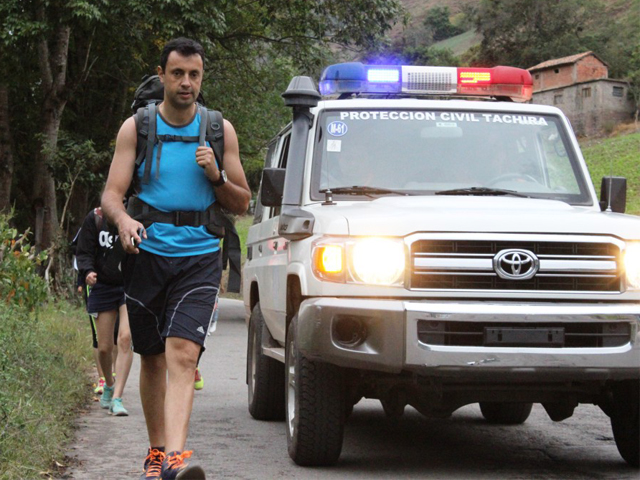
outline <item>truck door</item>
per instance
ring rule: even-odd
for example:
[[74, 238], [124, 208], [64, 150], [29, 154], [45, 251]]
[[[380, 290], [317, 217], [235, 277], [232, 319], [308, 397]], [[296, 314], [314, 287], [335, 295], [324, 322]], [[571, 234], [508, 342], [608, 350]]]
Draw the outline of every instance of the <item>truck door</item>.
[[[248, 246], [251, 250], [250, 261], [246, 264], [251, 266], [246, 273], [257, 277], [261, 309], [266, 323], [275, 339], [284, 342], [285, 338], [286, 304], [286, 279], [288, 252], [288, 241], [278, 235], [278, 230], [280, 215], [280, 207], [263, 207], [261, 218], [260, 222], [251, 227], [248, 240]], [[280, 136], [277, 142], [270, 166], [286, 169], [291, 132], [287, 131]]]

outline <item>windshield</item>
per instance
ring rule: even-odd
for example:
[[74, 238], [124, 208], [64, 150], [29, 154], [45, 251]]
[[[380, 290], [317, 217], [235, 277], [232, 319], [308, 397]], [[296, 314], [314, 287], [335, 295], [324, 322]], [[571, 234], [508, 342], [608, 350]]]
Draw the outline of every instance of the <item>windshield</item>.
[[336, 194], [364, 200], [383, 195], [507, 195], [555, 199], [574, 204], [590, 205], [591, 201], [585, 181], [558, 118], [550, 115], [523, 115], [512, 113], [489, 113], [482, 111], [353, 110], [349, 111], [325, 111], [320, 118], [312, 176], [312, 200], [322, 200], [326, 189], [338, 190]]

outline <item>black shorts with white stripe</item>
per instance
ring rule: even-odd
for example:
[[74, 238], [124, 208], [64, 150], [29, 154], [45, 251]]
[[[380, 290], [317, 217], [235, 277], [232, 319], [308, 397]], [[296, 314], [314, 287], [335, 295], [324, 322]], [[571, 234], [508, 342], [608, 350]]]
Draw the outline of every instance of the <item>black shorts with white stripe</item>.
[[165, 352], [165, 338], [170, 337], [178, 337], [190, 340], [200, 345], [204, 351], [207, 331], [212, 320], [221, 277], [221, 256], [219, 251], [201, 255], [181, 257], [166, 257], [150, 253], [141, 249], [138, 255], [127, 255], [122, 264], [128, 313], [134, 352], [143, 355], [153, 355]]

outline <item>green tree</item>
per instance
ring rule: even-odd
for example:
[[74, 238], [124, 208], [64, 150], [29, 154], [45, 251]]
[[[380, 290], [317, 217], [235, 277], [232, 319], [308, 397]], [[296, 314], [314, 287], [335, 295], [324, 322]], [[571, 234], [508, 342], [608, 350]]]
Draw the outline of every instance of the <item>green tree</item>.
[[424, 26], [430, 34], [434, 42], [438, 42], [445, 39], [455, 36], [463, 32], [462, 29], [452, 24], [450, 19], [451, 14], [448, 6], [437, 6], [428, 10], [427, 15], [423, 23]]
[[599, 51], [606, 39], [601, 27], [604, 11], [603, 3], [599, 0], [537, 0], [533, 2], [526, 0], [482, 0], [476, 12], [476, 30], [484, 36], [475, 63], [485, 65], [503, 64], [524, 68], [528, 68], [546, 60], [575, 54], [588, 50]]
[[[402, 11], [398, 0], [355, 0], [351, 2], [332, 0], [309, 2], [302, 0], [261, 0], [244, 3], [202, 0], [4, 0], [0, 4], [0, 65], [8, 71], [11, 58], [18, 58], [30, 72], [7, 86], [16, 104], [29, 107], [30, 111], [20, 114], [35, 120], [30, 123], [10, 119], [3, 123], [0, 112], [0, 129], [9, 133], [11, 124], [22, 124], [26, 128], [16, 135], [15, 164], [21, 168], [12, 175], [20, 181], [19, 193], [37, 213], [28, 222], [35, 225], [36, 245], [47, 248], [57, 236], [58, 213], [62, 207], [56, 194], [54, 177], [50, 168], [62, 128], [94, 141], [97, 149], [108, 149], [122, 120], [129, 114], [127, 106], [142, 74], [153, 72], [162, 45], [170, 38], [183, 35], [198, 39], [207, 50], [207, 70], [214, 81], [207, 91], [210, 105], [224, 109], [239, 128], [249, 152], [258, 152], [265, 142], [266, 132], [282, 121], [275, 100], [286, 85], [280, 67], [301, 73], [316, 72], [335, 44], [358, 50], [376, 45]], [[37, 132], [42, 134], [40, 143], [31, 146]], [[21, 202], [20, 208], [27, 212], [31, 210]], [[28, 173], [22, 170], [23, 165], [29, 165]]]

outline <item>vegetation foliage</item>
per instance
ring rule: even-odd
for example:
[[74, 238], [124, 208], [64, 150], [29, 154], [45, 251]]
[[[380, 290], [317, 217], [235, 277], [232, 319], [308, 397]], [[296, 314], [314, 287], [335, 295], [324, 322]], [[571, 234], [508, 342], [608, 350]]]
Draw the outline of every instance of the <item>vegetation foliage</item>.
[[43, 279], [37, 272], [37, 267], [42, 265], [46, 258], [46, 252], [35, 253], [35, 249], [29, 242], [29, 231], [19, 235], [17, 230], [9, 225], [9, 216], [0, 214], [0, 297], [4, 304], [3, 308], [13, 305], [31, 312], [47, 298], [47, 287]]
[[73, 435], [72, 426], [76, 408], [87, 400], [89, 391], [87, 387], [86, 370], [90, 356], [89, 331], [85, 324], [80, 327], [79, 322], [84, 316], [76, 309], [67, 304], [53, 304], [44, 308], [40, 306], [48, 294], [44, 280], [35, 271], [45, 258], [45, 252], [35, 255], [33, 247], [28, 244], [29, 233], [20, 234], [9, 226], [9, 217], [0, 214], [0, 332], [0, 436], [0, 480], [23, 478], [40, 478], [43, 474], [56, 472], [65, 462], [61, 447]]
[[581, 146], [582, 151], [589, 168], [592, 180], [599, 195], [602, 177], [611, 175], [612, 171], [614, 176], [622, 176], [627, 178], [627, 213], [640, 216], [640, 177], [638, 173], [640, 145], [640, 132], [626, 135], [615, 136], [610, 138], [584, 139]]

